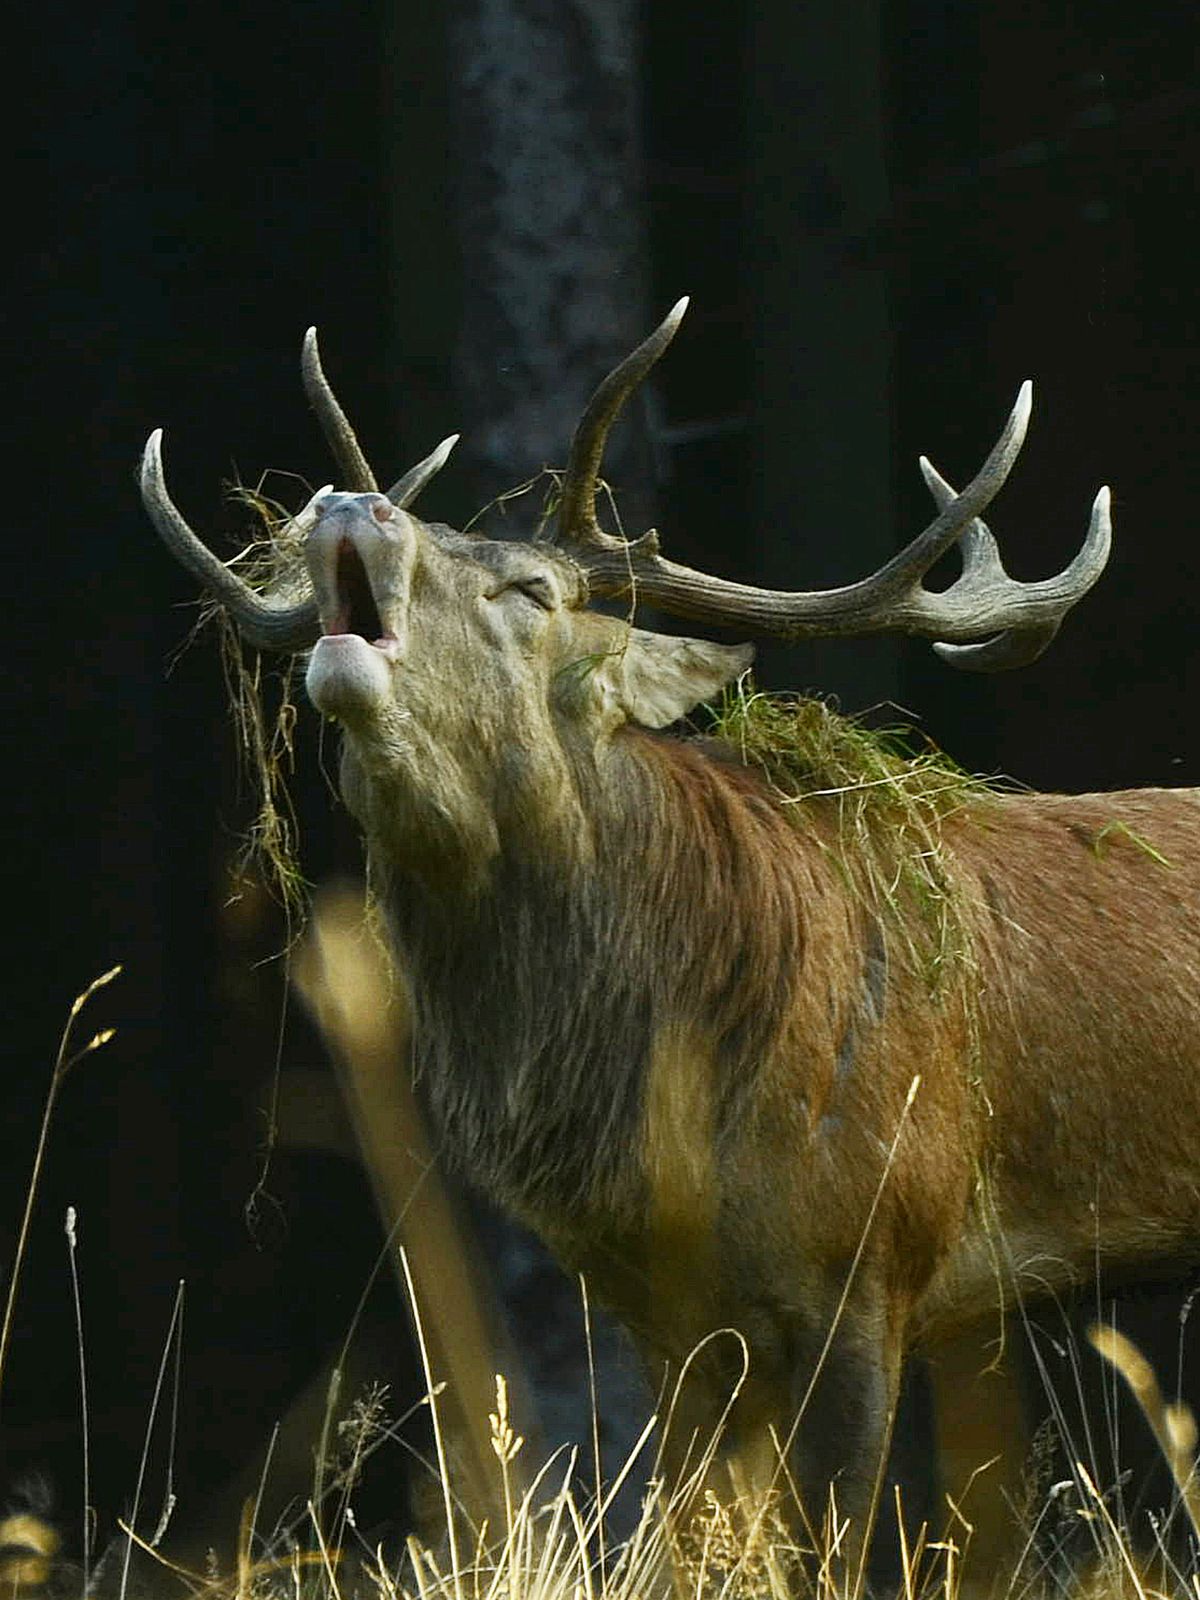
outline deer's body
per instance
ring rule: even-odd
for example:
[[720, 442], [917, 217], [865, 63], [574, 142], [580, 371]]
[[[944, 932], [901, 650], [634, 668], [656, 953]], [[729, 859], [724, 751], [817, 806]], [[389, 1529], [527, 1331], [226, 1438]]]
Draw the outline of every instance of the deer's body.
[[[360, 812], [416, 1007], [416, 1059], [441, 1127], [443, 1151], [590, 1276], [651, 1353], [677, 1366], [714, 1329], [736, 1327], [752, 1343], [752, 1404], [786, 1430], [848, 1279], [854, 1278], [833, 1351], [849, 1345], [847, 1386], [862, 1393], [876, 1359], [880, 1394], [889, 1393], [901, 1352], [922, 1338], [998, 1312], [1001, 1301], [1085, 1280], [1099, 1268], [1200, 1251], [1200, 795], [1176, 790], [1085, 796], [989, 794], [942, 823], [967, 941], [957, 970], [937, 993], [908, 958], [896, 917], [919, 921], [918, 908], [872, 911], [848, 889], [830, 819], [815, 806], [800, 819], [753, 769], [694, 745], [627, 728], [565, 796], [557, 847], [516, 812], [480, 875], [452, 859], [440, 874], [429, 846], [389, 827], [390, 785], [373, 793], [347, 754], [346, 792]], [[838, 1427], [848, 1398], [839, 1392], [822, 1418], [816, 1391], [807, 1427]], [[723, 1364], [713, 1379], [713, 1405], [731, 1374]], [[855, 1344], [876, 1348], [856, 1364]]]
[[[856, 1247], [866, 1213], [847, 1193], [846, 1171], [864, 1169], [868, 1199], [913, 1078], [922, 1078], [892, 1175], [898, 1226], [912, 1226], [906, 1248], [918, 1321], [962, 1321], [1024, 1279], [1051, 1287], [1096, 1267], [1200, 1246], [1200, 793], [1164, 790], [1076, 796], [990, 793], [942, 824], [969, 940], [960, 971], [939, 995], [898, 949], [890, 911], [872, 912], [846, 889], [828, 819], [800, 822], [754, 770], [685, 743], [629, 729], [568, 815], [577, 832], [556, 852], [522, 826], [503, 838], [484, 879], [456, 898], [461, 862], [436, 876], [429, 846], [391, 834], [387, 786], [371, 803], [357, 775], [346, 786], [361, 812], [418, 1016], [417, 1063], [444, 1131], [446, 1155], [581, 1262], [602, 1218], [625, 1258], [654, 1244], [648, 1221], [664, 1207], [738, 1220], [749, 1201], [723, 1197], [729, 1174], [765, 1170], [768, 1187], [755, 1236], [769, 1236], [784, 1191], [812, 1255], [845, 1214], [846, 1237], [829, 1254]], [[692, 1081], [662, 1100], [653, 1064], [660, 1052], [674, 1053]], [[697, 1194], [655, 1194], [691, 1171]], [[698, 1190], [716, 1185], [720, 1200], [703, 1204]]]
[[[1200, 801], [1161, 791], [1090, 797], [973, 794], [938, 826], [962, 947], [937, 984], [911, 955], [925, 935], [919, 896], [871, 897], [831, 807], [783, 804], [759, 771], [735, 755], [657, 733], [746, 670], [750, 650], [644, 632], [586, 609], [588, 592], [644, 593], [685, 614], [784, 632], [920, 631], [958, 666], [1013, 666], [1039, 652], [1105, 564], [1108, 494], [1099, 494], [1084, 550], [1056, 580], [1014, 584], [978, 514], [1002, 482], [1024, 435], [1026, 390], [983, 470], [960, 496], [927, 468], [940, 515], [873, 578], [829, 594], [782, 596], [718, 582], [664, 560], [651, 536], [627, 545], [597, 528], [593, 503], [603, 437], [618, 406], [672, 336], [679, 311], [597, 391], [577, 435], [563, 484], [560, 543], [500, 543], [421, 523], [404, 508], [446, 454], [442, 448], [382, 496], [307, 344], [308, 387], [355, 492], [319, 494], [298, 519], [312, 599], [255, 596], [197, 542], [165, 493], [156, 438], [147, 449], [142, 490], [160, 533], [264, 647], [313, 647], [306, 682], [315, 705], [344, 728], [342, 790], [363, 831], [413, 1001], [416, 1053], [445, 1153], [588, 1273], [658, 1364], [691, 1373], [673, 1426], [681, 1470], [695, 1429], [704, 1439], [742, 1378], [729, 1436], [759, 1486], [773, 1479], [799, 1419], [793, 1482], [818, 1522], [830, 1483], [862, 1533], [907, 1347], [927, 1332], [980, 1315], [1011, 1294], [1080, 1277], [1102, 1264], [1188, 1250], [1200, 1242]], [[920, 574], [957, 541], [965, 570], [949, 591], [926, 592]]]

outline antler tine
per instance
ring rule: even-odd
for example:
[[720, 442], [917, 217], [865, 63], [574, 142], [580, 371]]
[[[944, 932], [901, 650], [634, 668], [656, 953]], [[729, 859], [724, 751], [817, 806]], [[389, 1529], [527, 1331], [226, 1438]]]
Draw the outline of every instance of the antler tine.
[[423, 490], [428, 483], [443, 467], [459, 439], [460, 434], [452, 434], [442, 441], [428, 456], [408, 470], [387, 492], [387, 498], [400, 509], [407, 508]]
[[[963, 568], [960, 577], [940, 598], [946, 603], [1020, 613], [1024, 611], [1029, 620], [1017, 620], [992, 638], [976, 644], [935, 643], [933, 648], [944, 660], [960, 669], [991, 672], [1026, 665], [1038, 658], [1053, 640], [1067, 611], [1091, 589], [1105, 568], [1111, 548], [1111, 496], [1108, 487], [1102, 487], [1095, 497], [1083, 546], [1064, 570], [1052, 579], [1028, 583], [1012, 579], [1004, 568], [994, 536], [982, 520], [974, 518], [962, 537]], [[935, 502], [943, 508], [956, 498], [954, 489], [924, 456], [918, 464]]]
[[362, 451], [353, 428], [332, 391], [321, 364], [316, 328], [310, 326], [304, 337], [301, 362], [302, 378], [305, 392], [316, 414], [345, 481], [345, 488], [355, 492], [374, 492], [378, 490], [377, 480]]
[[1032, 383], [1025, 379], [1002, 431], [980, 470], [962, 493], [940, 503], [939, 515], [916, 538], [874, 574], [855, 587], [861, 596], [882, 604], [898, 598], [913, 588], [944, 553], [952, 548], [1004, 484], [1023, 445], [1032, 408]]
[[[1049, 643], [1067, 610], [1095, 583], [1107, 559], [1110, 537], [1107, 490], [1097, 496], [1087, 541], [1071, 565], [1055, 578], [1038, 583], [1017, 583], [1004, 573], [992, 536], [978, 518], [1006, 480], [1023, 442], [1031, 410], [1032, 385], [1024, 382], [1002, 432], [979, 472], [960, 494], [939, 479], [937, 516], [914, 540], [873, 574], [851, 585], [824, 591], [784, 592], [734, 583], [673, 563], [660, 555], [652, 535], [628, 544], [593, 531], [562, 542], [585, 572], [594, 595], [641, 598], [663, 610], [712, 624], [791, 639], [893, 632], [928, 637], [951, 664], [973, 670], [997, 670], [1031, 661]], [[924, 576], [941, 555], [960, 540], [964, 547], [964, 573], [949, 590], [938, 594], [923, 587]]]
[[161, 456], [162, 429], [152, 432], [143, 452], [141, 471], [141, 494], [144, 506], [161, 538], [178, 561], [214, 594], [236, 623], [245, 640], [258, 648], [287, 652], [306, 648], [319, 636], [320, 626], [315, 598], [293, 607], [272, 606], [263, 600], [195, 535], [169, 496], [165, 484]]
[[598, 479], [608, 433], [627, 400], [670, 344], [688, 307], [689, 297], [683, 297], [675, 304], [656, 330], [607, 376], [590, 399], [573, 437], [567, 466], [563, 475], [555, 541], [570, 545], [625, 549], [625, 541], [604, 534], [599, 526], [595, 506]]

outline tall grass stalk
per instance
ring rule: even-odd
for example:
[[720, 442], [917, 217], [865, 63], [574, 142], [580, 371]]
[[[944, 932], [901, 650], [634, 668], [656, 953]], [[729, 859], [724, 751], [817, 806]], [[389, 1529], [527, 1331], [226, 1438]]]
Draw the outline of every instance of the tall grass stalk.
[[438, 1389], [435, 1385], [429, 1362], [429, 1354], [407, 1253], [401, 1245], [400, 1254], [429, 1399], [446, 1523], [448, 1543], [453, 1574], [455, 1600], [463, 1600], [462, 1571], [458, 1547], [455, 1509], [453, 1503], [447, 1463], [444, 1439], [437, 1402]]
[[[592, 1447], [596, 1503], [598, 1509], [604, 1505], [603, 1474], [599, 1426], [599, 1414], [590, 1307], [585, 1276], [579, 1274], [579, 1280], [584, 1318], [592, 1435]], [[599, 1515], [597, 1523], [597, 1552], [601, 1589], [604, 1589], [606, 1568], [605, 1525], [603, 1515]]]
[[[135, 1490], [127, 1531], [118, 1600], [126, 1600], [132, 1553], [135, 1542], [135, 1532], [148, 1466], [155, 1424], [172, 1350], [181, 1342], [184, 1286], [182, 1280], [178, 1285], [157, 1374], [143, 1444]], [[171, 1470], [175, 1440], [173, 1420], [169, 1446], [167, 1491], [155, 1536], [149, 1542], [151, 1550], [156, 1548], [163, 1535], [173, 1507], [173, 1497], [170, 1490]]]
[[82, 1471], [82, 1566], [83, 1578], [82, 1591], [85, 1597], [90, 1593], [90, 1565], [92, 1522], [90, 1475], [89, 1414], [81, 1298], [77, 1262], [77, 1216], [74, 1206], [68, 1206], [65, 1219], [65, 1233], [67, 1237], [80, 1381]]
[[1171, 1473], [1181, 1504], [1196, 1537], [1200, 1541], [1200, 1487], [1197, 1482], [1197, 1429], [1193, 1412], [1183, 1403], [1168, 1404], [1164, 1399], [1156, 1376], [1150, 1364], [1133, 1343], [1114, 1326], [1094, 1323], [1088, 1330], [1088, 1338], [1094, 1349], [1123, 1377], [1148, 1424]]
[[5, 1369], [11, 1338], [19, 1284], [53, 1115], [59, 1093], [68, 1074], [76, 1064], [111, 1040], [115, 1033], [112, 1027], [98, 1031], [78, 1050], [72, 1051], [72, 1034], [79, 1015], [93, 996], [120, 975], [122, 967], [118, 964], [97, 978], [73, 1001], [59, 1044], [44, 1106], [36, 1150], [10, 1275], [3, 1319], [0, 1329], [0, 1404], [3, 1398]]

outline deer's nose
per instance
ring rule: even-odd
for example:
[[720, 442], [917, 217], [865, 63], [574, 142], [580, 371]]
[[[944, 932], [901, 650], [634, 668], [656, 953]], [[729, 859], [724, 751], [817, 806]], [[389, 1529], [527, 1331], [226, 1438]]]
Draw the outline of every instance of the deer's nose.
[[316, 497], [315, 508], [318, 516], [347, 515], [360, 514], [365, 511], [369, 512], [380, 520], [385, 520], [394, 508], [385, 495], [377, 492], [361, 493], [330, 489]]
[[316, 520], [309, 543], [319, 545], [344, 538], [365, 538], [369, 542], [382, 538], [388, 542], [404, 543], [408, 536], [412, 521], [385, 495], [377, 492], [361, 493], [330, 491], [319, 496], [315, 502]]

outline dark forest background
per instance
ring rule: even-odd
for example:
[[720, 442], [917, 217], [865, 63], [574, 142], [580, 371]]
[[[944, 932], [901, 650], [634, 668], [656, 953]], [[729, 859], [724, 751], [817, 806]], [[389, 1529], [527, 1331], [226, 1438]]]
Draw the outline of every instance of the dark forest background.
[[[98, 1501], [103, 1522], [127, 1505], [176, 1284], [188, 1282], [176, 1488], [192, 1508], [243, 1463], [340, 1339], [380, 1245], [365, 1180], [335, 1147], [281, 1147], [250, 1227], [273, 1065], [311, 1086], [326, 1072], [319, 1047], [282, 998], [281, 921], [263, 894], [230, 900], [231, 870], [247, 820], [214, 635], [179, 653], [195, 619], [193, 586], [156, 543], [137, 501], [135, 465], [149, 429], [164, 425], [168, 481], [194, 523], [231, 553], [247, 520], [222, 485], [272, 469], [325, 483], [330, 467], [297, 379], [300, 335], [318, 323], [327, 367], [381, 475], [395, 474], [457, 428], [465, 441], [422, 509], [454, 522], [546, 462], [559, 462], [587, 389], [685, 292], [693, 306], [612, 470], [630, 524], [655, 516], [671, 555], [741, 579], [802, 588], [847, 581], [876, 565], [929, 518], [918, 452], [961, 483], [984, 456], [1025, 376], [1037, 383], [1031, 439], [991, 519], [1015, 576], [1048, 576], [1075, 552], [1098, 484], [1113, 484], [1117, 543], [1109, 572], [1040, 663], [996, 680], [954, 674], [920, 645], [872, 642], [762, 652], [766, 683], [831, 692], [851, 711], [892, 700], [968, 767], [1055, 789], [1200, 782], [1197, 686], [1200, 549], [1195, 524], [1197, 25], [1193, 4], [824, 0], [812, 3], [461, 0], [455, 4], [80, 8], [47, 0], [7, 70], [21, 109], [7, 209], [18, 286], [4, 306], [9, 465], [6, 858], [13, 868], [0, 1104], [0, 1260], [9, 1260], [57, 1037], [73, 995], [117, 960], [126, 970], [88, 1015], [119, 1034], [67, 1080], [56, 1115], [0, 1416], [0, 1475], [44, 1468], [78, 1500], [78, 1374], [62, 1216], [77, 1207]], [[295, 785], [310, 878], [354, 868], [357, 845], [328, 794], [307, 725]], [[1175, 1360], [1175, 1302], [1155, 1301], [1150, 1317]]]

